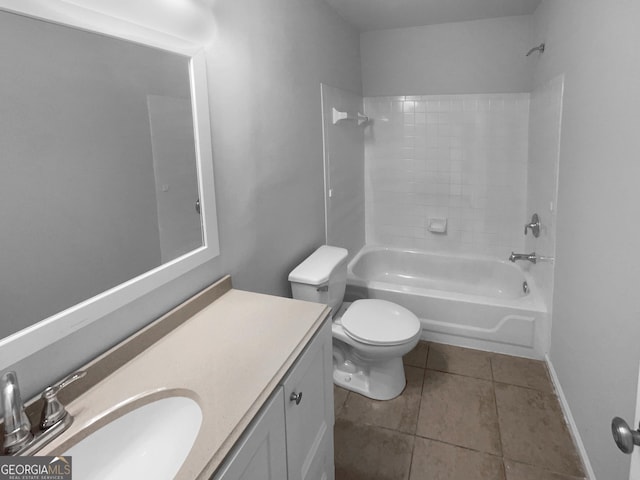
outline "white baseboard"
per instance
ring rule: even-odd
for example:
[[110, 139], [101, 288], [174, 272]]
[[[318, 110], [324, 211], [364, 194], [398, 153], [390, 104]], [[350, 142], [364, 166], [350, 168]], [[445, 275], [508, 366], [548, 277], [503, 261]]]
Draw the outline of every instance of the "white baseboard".
[[576, 424], [556, 373], [548, 354], [545, 357], [545, 358], [554, 388], [559, 399], [561, 407], [571, 434], [580, 456], [585, 470], [587, 480], [596, 480], [595, 474], [590, 463], [585, 447], [583, 443]]

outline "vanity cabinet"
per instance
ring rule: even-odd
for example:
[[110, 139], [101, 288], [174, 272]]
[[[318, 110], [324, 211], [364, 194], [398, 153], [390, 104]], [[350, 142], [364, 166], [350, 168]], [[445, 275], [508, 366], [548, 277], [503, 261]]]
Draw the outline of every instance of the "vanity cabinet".
[[216, 480], [281, 480], [287, 478], [286, 446], [283, 388], [280, 386], [258, 415], [244, 434], [219, 471], [212, 479]]
[[285, 376], [272, 396], [252, 422], [213, 478], [215, 480], [334, 480], [333, 426], [334, 422], [333, 399], [331, 321], [326, 321]]
[[333, 428], [334, 424], [332, 347], [331, 321], [326, 321], [323, 326], [285, 378], [283, 382], [285, 405], [285, 420], [287, 444], [287, 462], [288, 480], [334, 480]]

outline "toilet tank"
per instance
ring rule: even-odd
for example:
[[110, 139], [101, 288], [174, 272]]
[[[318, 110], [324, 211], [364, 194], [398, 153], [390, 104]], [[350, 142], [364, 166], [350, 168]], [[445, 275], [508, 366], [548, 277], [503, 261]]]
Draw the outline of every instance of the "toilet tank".
[[345, 294], [347, 275], [347, 261], [348, 251], [343, 248], [324, 245], [317, 249], [290, 273], [288, 279], [292, 287], [293, 298], [297, 299], [326, 304], [332, 308], [332, 316], [342, 303]]

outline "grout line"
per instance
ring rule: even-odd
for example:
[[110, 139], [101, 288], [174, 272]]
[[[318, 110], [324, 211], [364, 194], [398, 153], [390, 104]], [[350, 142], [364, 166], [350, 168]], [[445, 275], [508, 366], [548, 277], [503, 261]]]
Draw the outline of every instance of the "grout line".
[[427, 353], [425, 363], [425, 369], [427, 369], [429, 357], [432, 351], [431, 345], [432, 345], [431, 343], [427, 343]]
[[554, 470], [549, 469], [545, 466], [529, 463], [521, 460], [517, 460], [506, 457], [503, 457], [503, 460], [509, 460], [514, 463], [525, 465], [534, 469], [539, 470], [543, 472], [552, 473], [560, 476], [565, 477], [570, 480], [586, 480], [586, 477], [582, 477], [569, 474], [565, 472], [561, 472]]
[[497, 384], [511, 386], [520, 388], [537, 392], [541, 393], [555, 396], [557, 398], [556, 392], [553, 391], [553, 387], [551, 391], [547, 391], [536, 388], [533, 387], [520, 385], [512, 383], [497, 381], [494, 380], [494, 383]]
[[[337, 409], [334, 409], [334, 423], [336, 419], [337, 420], [341, 413], [344, 409], [351, 392], [347, 390], [347, 394], [342, 402], [339, 404]], [[335, 392], [334, 394], [334, 400], [335, 398]], [[337, 387], [340, 388], [342, 387]]]
[[428, 360], [428, 356], [430, 351], [430, 345], [427, 344], [427, 353], [425, 363], [425, 368], [423, 372], [422, 379], [422, 383], [420, 391], [420, 395], [418, 405], [418, 414], [416, 418], [416, 424], [414, 430], [414, 436], [417, 435], [417, 428], [419, 424], [421, 409], [426, 381], [426, 371], [427, 373], [426, 365]]
[[[496, 386], [496, 382], [492, 380], [492, 394], [493, 392], [495, 411], [496, 415], [497, 427], [500, 445], [502, 460], [503, 458], [503, 469], [504, 467], [504, 447], [501, 428], [500, 417], [499, 411], [497, 403]], [[505, 479], [506, 477], [506, 470], [505, 472]]]
[[452, 372], [430, 368], [428, 368], [424, 370], [427, 370], [452, 375], [460, 377], [469, 378], [477, 380], [481, 380], [487, 382], [493, 382], [493, 380], [485, 378], [468, 375], [460, 374], [461, 373]]
[[491, 456], [497, 458], [504, 459], [503, 454], [497, 454], [464, 446], [453, 443], [448, 442], [440, 439], [418, 435], [416, 433], [415, 437], [443, 444], [470, 451]]
[[506, 466], [504, 452], [504, 447], [502, 439], [502, 435], [500, 423], [500, 417], [497, 402], [496, 389], [495, 389], [497, 381], [496, 383], [494, 372], [494, 356], [493, 354], [489, 356], [490, 369], [492, 380], [492, 387], [494, 398], [496, 412], [496, 416], [498, 424], [498, 434], [501, 448], [501, 452], [502, 468], [503, 476], [506, 480], [507, 478]]
[[489, 356], [490, 370], [493, 383], [494, 382], [496, 381], [495, 379], [493, 362], [494, 356], [495, 355], [491, 355]]
[[411, 480], [410, 479], [412, 475], [413, 465], [413, 459], [415, 450], [416, 442], [416, 435], [413, 435], [413, 440], [412, 444], [411, 455], [407, 480]]
[[493, 363], [491, 358], [490, 360], [490, 371], [491, 377], [489, 379], [477, 376], [461, 373], [448, 371], [446, 370], [435, 368], [425, 368], [428, 370], [469, 378], [488, 381], [501, 384], [514, 386], [543, 393], [554, 394], [552, 381], [549, 381], [551, 387], [551, 391], [545, 390], [539, 388], [502, 381], [495, 380], [493, 370]]

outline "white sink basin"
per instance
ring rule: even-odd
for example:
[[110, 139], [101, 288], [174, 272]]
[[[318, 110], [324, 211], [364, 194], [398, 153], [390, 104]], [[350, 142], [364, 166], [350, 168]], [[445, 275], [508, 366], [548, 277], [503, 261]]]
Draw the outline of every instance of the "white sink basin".
[[63, 454], [72, 456], [72, 472], [74, 480], [122, 479], [173, 479], [186, 458], [192, 447], [202, 422], [202, 412], [195, 400], [185, 397], [168, 397], [142, 406], [109, 423], [75, 445]]

